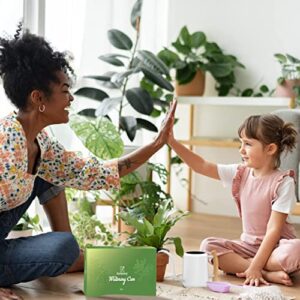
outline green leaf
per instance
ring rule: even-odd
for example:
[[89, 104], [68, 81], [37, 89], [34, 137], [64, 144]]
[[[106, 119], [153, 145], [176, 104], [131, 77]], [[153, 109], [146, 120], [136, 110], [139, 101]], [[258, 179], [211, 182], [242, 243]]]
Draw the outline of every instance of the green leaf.
[[[104, 54], [106, 55], [102, 55], [98, 57], [101, 60], [116, 66], [124, 66], [124, 65], [123, 61], [116, 57], [121, 56], [117, 54]], [[125, 57], [127, 56], [123, 56], [121, 57]]]
[[185, 68], [179, 69], [177, 69], [176, 74], [176, 80], [177, 80], [179, 84], [185, 84], [190, 82], [191, 81], [192, 81], [196, 74], [196, 69], [194, 69], [192, 65], [188, 64]]
[[277, 60], [279, 61], [279, 63], [283, 64], [287, 63], [287, 59], [285, 55], [278, 53], [274, 54], [274, 57], [278, 59]]
[[120, 120], [120, 124], [121, 128], [125, 131], [127, 135], [131, 142], [132, 141], [133, 141], [135, 137], [137, 129], [137, 122], [135, 117], [129, 116], [122, 116]]
[[99, 117], [107, 115], [109, 112], [120, 104], [122, 100], [122, 97], [118, 97], [114, 98], [107, 98], [103, 100], [97, 108], [95, 112], [96, 117]]
[[85, 78], [88, 78], [97, 80], [102, 81], [110, 81], [110, 76], [106, 76], [102, 75], [104, 76], [99, 75], [101, 76], [97, 75], [90, 75], [86, 76], [82, 76]]
[[160, 51], [157, 55], [169, 68], [174, 66], [175, 62], [181, 59], [180, 58], [175, 52], [174, 52], [166, 48], [165, 49]]
[[150, 115], [154, 107], [153, 100], [149, 94], [148, 92], [141, 88], [133, 88], [128, 90], [127, 90], [125, 94], [128, 101], [133, 108], [140, 113], [147, 115]]
[[191, 45], [191, 37], [189, 32], [186, 26], [184, 26], [181, 30], [179, 34], [179, 39], [182, 43], [181, 44], [189, 47], [190, 49]]
[[183, 55], [187, 55], [191, 52], [191, 48], [185, 45], [182, 45], [178, 39], [176, 41], [172, 43], [172, 46], [180, 53], [185, 54]]
[[297, 58], [289, 54], [286, 54], [287, 59], [292, 63], [295, 64], [300, 63], [300, 60]]
[[106, 118], [99, 118], [93, 121], [81, 116], [75, 115], [70, 118], [70, 125], [72, 129], [82, 142], [88, 150], [98, 157], [102, 159], [110, 159], [114, 158], [119, 157], [123, 154], [123, 143], [121, 138], [117, 130], [113, 124]]
[[106, 93], [102, 90], [95, 88], [88, 87], [84, 87], [77, 90], [74, 94], [79, 96], [83, 96], [94, 100], [101, 101], [106, 98], [109, 98], [108, 94]]
[[119, 49], [126, 50], [131, 50], [133, 44], [131, 40], [126, 34], [119, 30], [115, 29], [112, 29], [108, 31], [108, 38], [111, 44], [115, 47]]
[[265, 93], [269, 92], [269, 88], [265, 85], [261, 85], [263, 86], [260, 86], [260, 91], [263, 93]]
[[199, 48], [199, 47], [204, 45], [206, 41], [206, 35], [202, 32], [198, 31], [200, 32], [196, 32], [191, 35], [191, 47], [193, 48], [197, 48], [195, 49]]
[[253, 95], [254, 91], [253, 89], [249, 88], [247, 89], [246, 89], [242, 92], [241, 96], [244, 97], [249, 97]]
[[278, 84], [283, 85], [285, 81], [285, 78], [283, 77], [279, 77], [277, 80]]
[[155, 72], [145, 66], [146, 67], [141, 67], [141, 69], [143, 73], [147, 78], [148, 79], [162, 88], [172, 92], [174, 91], [174, 89], [171, 83], [168, 81], [158, 73]]
[[153, 132], [158, 132], [158, 130], [157, 128], [154, 124], [147, 120], [140, 118], [136, 118], [137, 123], [137, 127], [138, 129], [143, 128]]
[[165, 74], [165, 75], [169, 76], [169, 69], [166, 65], [159, 57], [155, 56], [152, 52], [145, 50], [139, 50], [137, 56], [138, 58], [146, 67], [151, 68], [157, 71], [161, 74]]
[[96, 110], [94, 109], [84, 109], [80, 111], [79, 110], [78, 115], [89, 117], [94, 118], [97, 116], [95, 114]]
[[169, 238], [167, 239], [172, 240], [175, 246], [176, 254], [180, 256], [181, 257], [183, 257], [184, 253], [184, 248], [183, 250], [181, 239], [179, 237], [175, 237], [173, 238]]
[[229, 63], [208, 63], [206, 66], [206, 70], [207, 70], [216, 78], [220, 77], [224, 77], [230, 74], [233, 70], [233, 68], [231, 64]]
[[131, 14], [130, 21], [131, 19], [131, 24], [135, 30], [136, 28], [136, 26], [137, 18], [141, 17], [142, 1], [143, 0], [137, 0], [134, 5], [132, 9]]

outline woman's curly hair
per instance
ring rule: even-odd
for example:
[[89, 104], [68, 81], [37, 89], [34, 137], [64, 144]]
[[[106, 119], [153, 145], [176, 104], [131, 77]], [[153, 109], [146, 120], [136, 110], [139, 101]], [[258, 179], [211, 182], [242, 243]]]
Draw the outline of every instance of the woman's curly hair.
[[27, 97], [33, 90], [37, 89], [43, 91], [48, 97], [51, 93], [49, 86], [51, 82], [59, 83], [59, 80], [56, 73], [58, 71], [63, 71], [68, 75], [73, 74], [73, 71], [65, 57], [65, 54], [53, 50], [47, 41], [43, 38], [27, 32], [20, 36], [19, 32], [12, 39], [4, 38], [0, 38], [0, 75], [3, 80], [4, 89], [8, 97], [15, 106], [21, 110], [26, 108], [27, 104]]

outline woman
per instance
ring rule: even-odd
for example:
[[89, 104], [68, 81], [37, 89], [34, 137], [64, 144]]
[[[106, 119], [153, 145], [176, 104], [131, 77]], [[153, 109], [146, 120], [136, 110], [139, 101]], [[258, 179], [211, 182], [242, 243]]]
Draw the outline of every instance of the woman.
[[48, 125], [66, 123], [69, 119], [69, 111], [73, 98], [70, 92], [69, 74], [72, 70], [62, 53], [53, 51], [49, 44], [41, 37], [27, 33], [20, 37], [16, 35], [14, 39], [0, 39], [0, 73], [7, 96], [19, 110], [0, 120], [0, 274], [0, 286], [8, 286], [15, 283], [29, 281], [44, 276], [57, 276], [65, 272], [77, 270], [82, 266], [82, 260], [78, 263], [79, 248], [71, 232], [52, 232], [22, 239], [10, 240], [4, 239], [29, 206], [35, 196], [39, 196], [41, 202], [48, 206], [48, 211], [52, 217], [61, 213], [66, 216], [66, 211], [64, 199], [58, 196], [61, 192], [62, 187], [67, 186], [79, 189], [119, 189], [119, 178], [133, 171], [146, 161], [166, 143], [168, 133], [173, 120], [176, 103], [174, 102], [160, 131], [154, 141], [130, 154], [115, 160], [102, 162], [95, 158], [79, 158], [76, 153], [67, 151], [57, 142], [50, 139], [44, 130]]

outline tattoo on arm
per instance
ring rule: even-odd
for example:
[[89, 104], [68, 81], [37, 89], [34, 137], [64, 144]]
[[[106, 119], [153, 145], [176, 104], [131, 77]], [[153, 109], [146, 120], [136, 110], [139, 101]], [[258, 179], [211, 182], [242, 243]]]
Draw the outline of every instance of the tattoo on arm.
[[132, 161], [129, 159], [125, 159], [123, 160], [119, 160], [118, 166], [119, 172], [125, 168], [125, 169], [129, 169], [132, 165]]

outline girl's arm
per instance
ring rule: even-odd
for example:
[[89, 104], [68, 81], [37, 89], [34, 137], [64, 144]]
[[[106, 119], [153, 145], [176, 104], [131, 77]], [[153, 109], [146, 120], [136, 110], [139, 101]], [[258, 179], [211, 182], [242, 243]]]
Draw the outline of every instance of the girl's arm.
[[168, 144], [186, 164], [194, 171], [203, 175], [216, 179], [220, 179], [217, 168], [217, 165], [213, 163], [207, 161], [200, 156], [194, 153], [176, 140], [173, 135], [173, 131], [171, 131], [168, 140]]
[[238, 273], [237, 276], [242, 277], [246, 277], [244, 284], [256, 285], [257, 287], [261, 283], [267, 284], [262, 275], [262, 271], [267, 263], [268, 260], [272, 252], [280, 239], [282, 230], [287, 218], [288, 214], [280, 213], [282, 212], [272, 211], [271, 216], [268, 223], [266, 234], [259, 248], [259, 249], [251, 263], [249, 267], [246, 271], [242, 273]]

